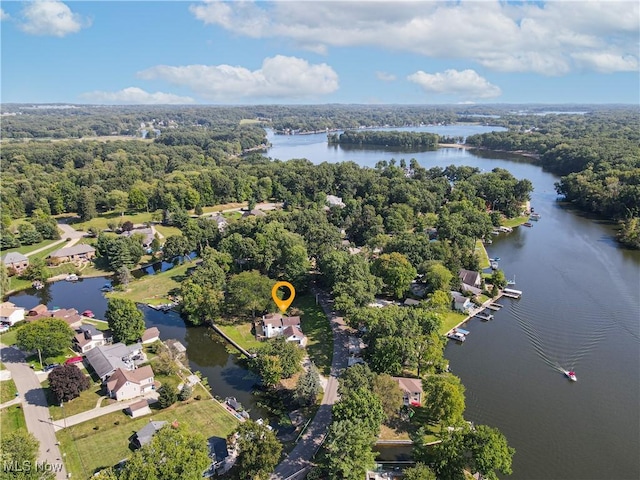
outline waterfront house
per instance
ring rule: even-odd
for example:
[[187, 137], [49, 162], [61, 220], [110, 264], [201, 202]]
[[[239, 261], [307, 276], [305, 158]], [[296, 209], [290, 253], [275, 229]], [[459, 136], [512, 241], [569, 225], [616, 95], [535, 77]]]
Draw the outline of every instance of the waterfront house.
[[86, 353], [94, 348], [105, 344], [106, 340], [103, 332], [99, 330], [93, 325], [89, 324], [85, 325], [81, 325], [78, 329], [78, 332], [73, 339], [74, 348], [81, 353]]
[[467, 313], [473, 304], [468, 297], [466, 297], [459, 292], [451, 291], [452, 299], [452, 306], [454, 310], [464, 313]]
[[29, 310], [27, 316], [41, 316], [45, 314], [48, 310], [47, 306], [43, 304], [38, 304], [38, 305]]
[[86, 353], [86, 359], [101, 380], [104, 381], [118, 369], [132, 370], [136, 367], [136, 362], [140, 363], [143, 359], [142, 354], [142, 345], [139, 343], [127, 346], [122, 343], [118, 343], [111, 345], [104, 345], [96, 347]]
[[144, 345], [150, 344], [155, 342], [155, 341], [159, 340], [159, 337], [160, 333], [158, 328], [156, 327], [152, 327], [145, 330], [141, 338], [141, 343]]
[[16, 274], [20, 274], [28, 267], [29, 263], [29, 259], [24, 255], [18, 252], [10, 252], [5, 255], [1, 257], [1, 260], [8, 269], [9, 275]]
[[29, 315], [25, 318], [29, 322], [37, 321], [46, 318], [58, 318], [64, 321], [73, 329], [78, 329], [82, 324], [82, 317], [76, 309], [63, 309], [57, 308], [54, 310], [48, 310], [46, 306], [42, 305], [38, 305], [29, 311]]
[[73, 246], [60, 249], [53, 252], [48, 256], [49, 263], [54, 264], [77, 261], [87, 261], [92, 259], [95, 255], [96, 249], [90, 245], [78, 244]]
[[133, 370], [128, 370], [120, 368], [116, 369], [112, 375], [108, 379], [106, 383], [107, 394], [118, 401], [127, 400], [141, 396], [154, 390], [155, 388], [153, 369], [148, 365], [144, 366]]
[[422, 386], [422, 380], [418, 378], [398, 377], [392, 377], [398, 384], [403, 394], [403, 399], [404, 405], [421, 406], [423, 393]]
[[140, 430], [135, 433], [131, 439], [132, 443], [135, 448], [140, 448], [145, 445], [151, 442], [153, 436], [168, 423], [165, 421], [150, 421], [147, 425]]
[[473, 271], [462, 269], [459, 272], [459, 276], [461, 283], [477, 288], [481, 287], [481, 283], [482, 279], [480, 273], [476, 271]]
[[273, 313], [262, 316], [262, 326], [265, 338], [274, 338], [282, 335], [286, 327], [293, 326], [300, 328], [300, 316], [288, 317], [284, 317], [278, 313]]
[[20, 321], [24, 320], [25, 316], [25, 309], [21, 307], [18, 307], [14, 304], [10, 302], [4, 302], [0, 304], [0, 322], [8, 324], [11, 326]]

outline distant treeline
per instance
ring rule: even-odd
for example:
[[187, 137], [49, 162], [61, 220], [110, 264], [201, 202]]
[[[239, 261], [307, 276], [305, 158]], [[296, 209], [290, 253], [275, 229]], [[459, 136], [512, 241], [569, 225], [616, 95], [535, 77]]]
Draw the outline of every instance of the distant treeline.
[[547, 170], [563, 176], [556, 186], [557, 193], [580, 208], [621, 222], [620, 241], [633, 248], [640, 248], [640, 119], [638, 107], [619, 107], [583, 115], [517, 116], [518, 124], [511, 124], [509, 132], [494, 132], [468, 137], [466, 143], [473, 146], [497, 150], [533, 152], [539, 154], [539, 163]]
[[437, 148], [439, 137], [437, 134], [422, 132], [390, 131], [377, 131], [369, 130], [367, 131], [349, 131], [339, 134], [332, 134], [328, 135], [328, 144], [374, 145], [409, 148], [418, 148], [433, 149]]

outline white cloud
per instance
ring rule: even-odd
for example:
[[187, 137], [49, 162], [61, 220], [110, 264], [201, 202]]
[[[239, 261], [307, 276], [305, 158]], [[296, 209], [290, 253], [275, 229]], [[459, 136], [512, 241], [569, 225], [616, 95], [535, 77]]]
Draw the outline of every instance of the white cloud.
[[10, 18], [10, 15], [7, 13], [1, 8], [0, 9], [0, 21], [2, 21], [6, 20]]
[[303, 59], [278, 55], [274, 57], [265, 58], [260, 69], [253, 71], [241, 66], [219, 65], [196, 65], [176, 66], [158, 65], [137, 73], [139, 77], [146, 80], [153, 79], [163, 79], [173, 84], [188, 87], [202, 97], [216, 101], [231, 102], [242, 99], [277, 98], [304, 98], [332, 93], [338, 89], [338, 74], [327, 64], [310, 64]]
[[490, 83], [476, 72], [470, 69], [459, 71], [452, 69], [432, 74], [421, 71], [416, 72], [407, 77], [408, 80], [421, 86], [425, 92], [443, 95], [453, 95], [465, 98], [480, 98], [485, 99], [498, 97], [502, 93], [500, 88]]
[[22, 12], [24, 21], [19, 26], [24, 32], [35, 35], [48, 35], [62, 37], [68, 34], [77, 32], [81, 29], [90, 25], [90, 21], [75, 13], [63, 2], [55, 0], [38, 0], [28, 3]]
[[396, 80], [396, 76], [393, 74], [387, 72], [381, 71], [376, 71], [376, 77], [380, 80], [386, 82], [392, 82]]
[[[530, 71], [548, 75], [562, 75], [576, 69], [591, 68], [601, 72], [603, 64], [616, 71], [633, 71], [638, 58], [638, 48], [640, 5], [637, 1], [561, 1], [512, 3], [494, 0], [463, 2], [394, 2], [309, 1], [254, 2], [250, 1], [232, 2], [209, 1], [189, 7], [194, 16], [206, 24], [219, 26], [235, 33], [255, 38], [284, 38], [303, 48], [324, 52], [327, 47], [362, 46], [375, 46], [416, 53], [430, 57], [467, 59], [489, 68], [502, 71]], [[584, 58], [598, 58], [603, 56], [628, 60], [622, 61], [602, 60], [588, 62]]]
[[100, 104], [106, 103], [109, 104], [185, 104], [194, 102], [193, 98], [186, 96], [180, 96], [168, 93], [160, 92], [150, 93], [138, 87], [129, 87], [119, 91], [113, 92], [99, 91], [95, 91], [82, 94], [81, 97], [89, 101]]

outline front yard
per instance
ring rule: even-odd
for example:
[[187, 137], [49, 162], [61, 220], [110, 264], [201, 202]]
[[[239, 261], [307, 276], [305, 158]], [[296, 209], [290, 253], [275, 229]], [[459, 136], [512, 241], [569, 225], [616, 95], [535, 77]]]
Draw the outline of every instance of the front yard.
[[308, 355], [317, 367], [322, 375], [329, 375], [333, 356], [333, 338], [330, 323], [321, 306], [315, 303], [315, 296], [311, 294], [305, 294], [295, 299], [293, 304], [296, 309], [300, 310], [301, 320], [301, 330], [308, 337], [308, 342], [306, 348]]
[[[59, 420], [94, 408], [97, 406], [105, 406], [116, 401], [104, 397], [104, 391], [100, 384], [92, 383], [89, 389], [84, 391], [76, 398], [65, 403], [62, 408], [58, 405], [48, 387], [48, 381], [42, 383], [42, 387], [50, 405], [49, 410], [51, 417], [55, 420]], [[102, 402], [98, 405], [98, 401]]]
[[114, 465], [130, 456], [129, 439], [134, 433], [146, 425], [150, 420], [174, 422], [184, 425], [192, 432], [199, 432], [206, 437], [217, 436], [225, 438], [237, 427], [238, 423], [220, 404], [211, 399], [196, 400], [192, 399], [185, 403], [176, 404], [164, 410], [154, 411], [151, 416], [132, 419], [122, 411], [100, 417], [95, 419], [57, 432], [57, 437], [61, 444], [62, 453], [66, 454], [65, 465], [74, 478], [89, 478], [97, 470]]
[[443, 335], [445, 334], [454, 327], [461, 322], [467, 317], [464, 314], [452, 311], [449, 311], [443, 315], [443, 319], [441, 327], [439, 333]]
[[17, 430], [26, 430], [26, 423], [23, 410], [21, 405], [14, 405], [0, 410], [0, 431], [3, 437]]

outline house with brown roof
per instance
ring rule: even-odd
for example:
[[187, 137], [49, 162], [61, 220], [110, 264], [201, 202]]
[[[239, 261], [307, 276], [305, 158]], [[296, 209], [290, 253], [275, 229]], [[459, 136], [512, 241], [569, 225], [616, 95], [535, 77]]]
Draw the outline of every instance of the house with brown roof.
[[288, 317], [284, 317], [279, 313], [272, 313], [262, 316], [262, 326], [265, 337], [272, 338], [282, 336], [284, 329], [289, 326], [294, 326], [300, 328], [300, 316]]
[[21, 307], [18, 307], [14, 304], [10, 302], [4, 302], [0, 304], [0, 322], [8, 324], [12, 326], [16, 323], [25, 319], [25, 309]]
[[152, 368], [148, 365], [132, 370], [128, 370], [120, 368], [116, 369], [112, 375], [108, 379], [106, 383], [107, 392], [109, 396], [119, 401], [126, 400], [138, 397], [155, 390], [154, 374]]
[[54, 264], [77, 261], [87, 261], [92, 259], [95, 255], [96, 249], [90, 245], [78, 244], [73, 246], [60, 249], [53, 252], [48, 256], [49, 263]]
[[72, 308], [73, 309], [60, 309], [52, 311], [49, 316], [55, 318], [59, 318], [63, 320], [72, 328], [79, 328], [82, 323], [82, 317], [77, 310]]
[[27, 316], [40, 316], [45, 315], [48, 310], [47, 306], [43, 304], [39, 304], [29, 310]]
[[152, 327], [145, 330], [140, 340], [143, 345], [148, 344], [150, 344], [158, 340], [159, 340], [160, 332], [158, 328], [156, 327]]
[[13, 272], [16, 274], [20, 274], [28, 267], [29, 263], [29, 259], [24, 255], [18, 252], [10, 252], [5, 255], [0, 258], [0, 259], [8, 269], [10, 276]]
[[403, 394], [404, 405], [422, 406], [422, 396], [423, 392], [422, 387], [422, 380], [418, 378], [398, 377], [392, 377], [398, 384]]
[[292, 342], [296, 344], [301, 347], [305, 347], [307, 343], [307, 338], [297, 326], [290, 325], [284, 328], [282, 335], [287, 342]]
[[243, 217], [263, 217], [267, 215], [264, 211], [257, 209], [251, 209], [253, 210], [245, 211], [242, 216]]

